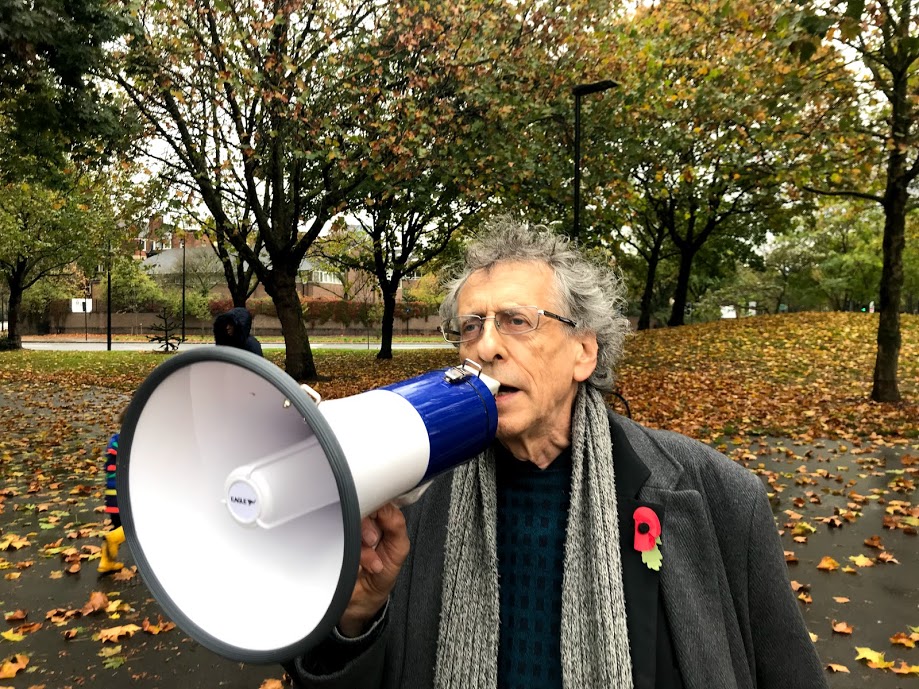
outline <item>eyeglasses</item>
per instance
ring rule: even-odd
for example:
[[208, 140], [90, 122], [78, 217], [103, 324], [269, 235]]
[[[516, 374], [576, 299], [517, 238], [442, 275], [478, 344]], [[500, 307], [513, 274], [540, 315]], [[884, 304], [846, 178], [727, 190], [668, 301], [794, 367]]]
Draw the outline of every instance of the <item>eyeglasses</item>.
[[493, 320], [498, 331], [504, 335], [521, 335], [537, 329], [541, 316], [545, 316], [561, 322], [572, 327], [578, 326], [575, 321], [548, 311], [534, 306], [520, 306], [496, 312], [495, 316], [485, 317], [473, 314], [460, 315], [442, 322], [441, 330], [444, 338], [447, 342], [455, 344], [477, 340], [483, 332], [485, 321]]

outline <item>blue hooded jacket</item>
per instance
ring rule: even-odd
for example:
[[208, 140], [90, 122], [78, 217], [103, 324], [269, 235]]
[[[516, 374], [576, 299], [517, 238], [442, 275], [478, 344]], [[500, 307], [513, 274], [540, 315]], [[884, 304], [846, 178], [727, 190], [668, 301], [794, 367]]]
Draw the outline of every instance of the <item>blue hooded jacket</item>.
[[255, 337], [251, 335], [252, 318], [247, 309], [240, 307], [236, 307], [217, 316], [214, 322], [214, 338], [217, 345], [229, 346], [246, 350], [263, 357], [261, 345]]

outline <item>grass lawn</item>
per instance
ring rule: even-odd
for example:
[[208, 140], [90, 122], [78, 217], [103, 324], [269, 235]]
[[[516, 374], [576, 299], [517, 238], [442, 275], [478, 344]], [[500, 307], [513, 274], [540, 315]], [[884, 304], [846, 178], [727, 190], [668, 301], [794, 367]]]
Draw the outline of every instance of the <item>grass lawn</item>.
[[[903, 316], [899, 380], [903, 403], [897, 405], [877, 404], [869, 401], [878, 315], [847, 313], [803, 313], [722, 321], [635, 333], [628, 338], [625, 357], [618, 370], [619, 390], [629, 403], [634, 418], [653, 426], [665, 427], [707, 440], [743, 433], [819, 437], [843, 437], [876, 433], [888, 436], [915, 437], [919, 432], [919, 316]], [[0, 354], [0, 381], [34, 384], [100, 386], [131, 393], [166, 355], [152, 352], [72, 352], [24, 350]], [[453, 350], [396, 350], [392, 360], [376, 360], [374, 350], [317, 350], [313, 353], [322, 381], [313, 385], [326, 399], [351, 395], [454, 363]], [[266, 358], [283, 367], [284, 351], [267, 349]]]

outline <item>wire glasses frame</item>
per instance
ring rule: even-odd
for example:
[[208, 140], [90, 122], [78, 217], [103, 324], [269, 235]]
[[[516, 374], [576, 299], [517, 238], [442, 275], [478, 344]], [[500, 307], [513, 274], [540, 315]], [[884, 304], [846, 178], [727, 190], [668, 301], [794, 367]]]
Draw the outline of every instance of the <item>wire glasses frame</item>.
[[545, 316], [563, 323], [572, 327], [577, 327], [577, 323], [568, 318], [534, 306], [520, 306], [496, 312], [494, 316], [486, 317], [474, 314], [460, 315], [442, 322], [441, 332], [445, 340], [452, 344], [456, 344], [473, 341], [479, 338], [483, 331], [485, 321], [493, 320], [497, 330], [504, 335], [522, 335], [533, 331], [538, 328], [540, 317]]

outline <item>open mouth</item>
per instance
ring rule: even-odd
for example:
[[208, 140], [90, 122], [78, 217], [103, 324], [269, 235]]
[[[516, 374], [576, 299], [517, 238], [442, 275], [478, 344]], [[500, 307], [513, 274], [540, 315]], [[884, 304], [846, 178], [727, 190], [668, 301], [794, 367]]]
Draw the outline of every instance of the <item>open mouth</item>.
[[507, 394], [517, 392], [520, 390], [515, 387], [501, 384], [498, 390], [498, 394]]

